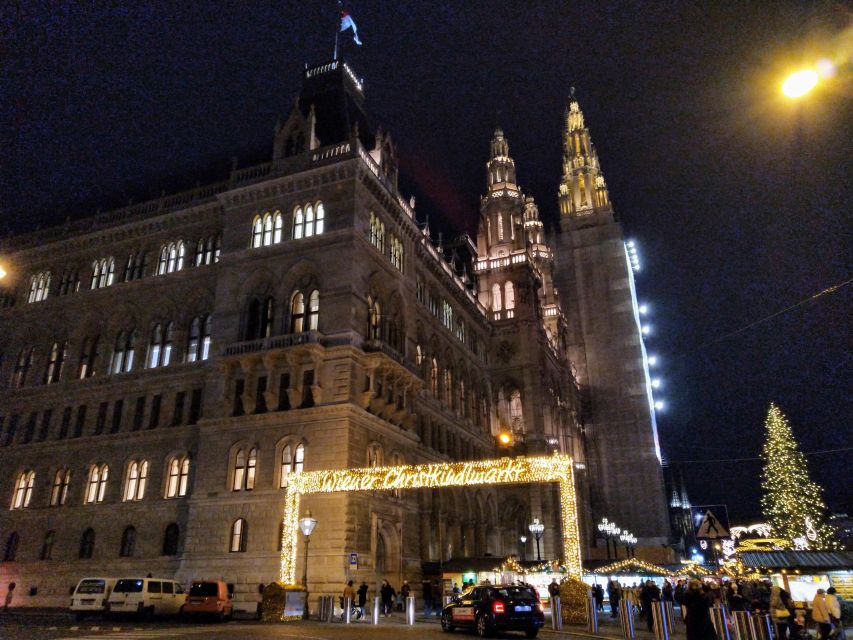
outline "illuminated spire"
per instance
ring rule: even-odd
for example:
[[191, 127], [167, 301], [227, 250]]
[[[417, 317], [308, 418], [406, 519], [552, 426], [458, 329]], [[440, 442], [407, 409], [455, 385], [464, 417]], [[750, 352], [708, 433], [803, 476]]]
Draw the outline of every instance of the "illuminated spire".
[[513, 159], [509, 156], [508, 143], [501, 128], [496, 128], [490, 147], [490, 158], [487, 164], [488, 174], [488, 186], [490, 191], [508, 188], [517, 191], [515, 164]]
[[601, 171], [596, 151], [591, 139], [589, 128], [585, 125], [584, 117], [572, 88], [564, 116], [563, 147], [563, 175], [559, 190], [560, 211], [562, 216], [583, 216], [600, 212], [612, 213], [606, 182]]

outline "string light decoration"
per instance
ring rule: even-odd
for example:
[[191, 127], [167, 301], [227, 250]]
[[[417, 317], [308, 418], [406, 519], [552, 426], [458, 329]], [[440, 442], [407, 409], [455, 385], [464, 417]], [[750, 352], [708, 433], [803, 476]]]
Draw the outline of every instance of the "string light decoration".
[[765, 423], [767, 438], [763, 447], [761, 457], [764, 463], [762, 474], [762, 486], [764, 493], [761, 499], [762, 510], [775, 535], [786, 540], [789, 549], [797, 538], [806, 537], [809, 550], [835, 549], [839, 547], [833, 527], [824, 521], [826, 506], [822, 498], [822, 488], [810, 479], [805, 458], [801, 451], [786, 417], [775, 404], [771, 403]]
[[539, 573], [543, 572], [556, 573], [565, 573], [566, 569], [558, 560], [550, 560], [525, 568], [519, 564], [516, 556], [508, 556], [500, 566], [492, 570], [497, 573], [502, 573], [513, 572], [520, 575]]
[[344, 491], [386, 490], [510, 484], [557, 483], [559, 492], [562, 539], [562, 562], [570, 576], [580, 579], [582, 572], [575, 492], [573, 462], [570, 456], [555, 454], [551, 456], [506, 458], [479, 461], [314, 471], [290, 474], [285, 492], [281, 552], [280, 580], [286, 584], [294, 584], [296, 579], [296, 561], [300, 502], [303, 495]]
[[598, 574], [610, 574], [617, 573], [621, 571], [639, 570], [644, 571], [650, 574], [671, 577], [673, 573], [662, 567], [634, 558], [629, 558], [612, 563], [594, 570], [593, 573]]
[[684, 564], [679, 571], [673, 572], [673, 575], [689, 575], [702, 576], [713, 575], [713, 572], [702, 565], [696, 562], [691, 561]]

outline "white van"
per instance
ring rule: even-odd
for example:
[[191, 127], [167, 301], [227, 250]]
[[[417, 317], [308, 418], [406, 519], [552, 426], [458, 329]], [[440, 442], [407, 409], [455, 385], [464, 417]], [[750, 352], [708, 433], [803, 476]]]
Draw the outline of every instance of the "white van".
[[144, 578], [122, 578], [117, 581], [108, 600], [107, 611], [111, 614], [123, 614], [134, 613], [148, 616], [161, 615], [179, 615], [186, 599], [186, 594], [181, 584], [172, 579], [152, 578]]
[[75, 613], [79, 619], [88, 613], [100, 613], [104, 611], [107, 601], [116, 582], [116, 578], [88, 577], [79, 581], [72, 595], [70, 611]]

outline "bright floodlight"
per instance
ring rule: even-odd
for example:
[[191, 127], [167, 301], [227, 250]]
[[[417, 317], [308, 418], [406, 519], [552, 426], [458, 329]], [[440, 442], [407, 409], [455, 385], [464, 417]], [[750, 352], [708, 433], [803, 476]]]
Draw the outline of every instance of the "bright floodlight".
[[790, 98], [798, 98], [803, 96], [813, 89], [818, 81], [818, 73], [809, 69], [796, 72], [787, 78], [782, 85], [782, 90], [783, 94]]
[[661, 385], [661, 380], [656, 378], [651, 381], [651, 383], [652, 387], [656, 389], [660, 387]]
[[663, 401], [657, 401], [654, 403], [655, 409], [659, 410], [663, 410], [665, 405], [664, 405]]
[[650, 326], [646, 325], [644, 325], [641, 330], [643, 335], [648, 335], [650, 332]]
[[642, 314], [646, 314], [648, 311], [648, 305], [644, 304], [639, 307], [639, 313]]
[[648, 364], [651, 366], [655, 366], [657, 362], [657, 357], [655, 356], [649, 356], [648, 359]]

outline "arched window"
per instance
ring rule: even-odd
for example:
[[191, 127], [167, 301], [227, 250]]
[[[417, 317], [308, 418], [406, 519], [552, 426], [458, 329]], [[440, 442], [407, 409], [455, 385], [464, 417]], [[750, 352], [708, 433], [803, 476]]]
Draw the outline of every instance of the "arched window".
[[157, 274], [162, 275], [176, 272], [183, 269], [186, 251], [184, 241], [180, 241], [164, 244], [161, 248]]
[[19, 542], [19, 535], [15, 530], [8, 535], [6, 542], [3, 559], [6, 562], [11, 562], [15, 561]]
[[309, 204], [305, 208], [305, 230], [304, 237], [309, 237], [314, 235], [314, 224], [315, 220], [314, 209], [313, 205]]
[[253, 447], [248, 452], [241, 448], [237, 450], [234, 459], [232, 490], [237, 491], [245, 490], [250, 491], [254, 489], [257, 464], [257, 448]]
[[27, 508], [31, 501], [34, 484], [35, 472], [31, 470], [26, 470], [18, 475], [16, 480], [11, 509], [20, 509]]
[[125, 486], [124, 497], [124, 501], [135, 501], [143, 499], [147, 481], [148, 463], [145, 459], [140, 461], [132, 461], [128, 467], [127, 477]]
[[263, 230], [263, 220], [260, 215], [256, 215], [253, 221], [252, 228], [252, 242], [251, 244], [252, 248], [258, 248], [262, 246]]
[[272, 240], [273, 244], [277, 244], [281, 242], [282, 238], [283, 222], [283, 217], [280, 211], [276, 211], [273, 217], [273, 235]]
[[195, 264], [197, 266], [208, 265], [213, 264], [219, 261], [221, 242], [221, 235], [212, 236], [200, 239], [197, 244]]
[[45, 370], [44, 381], [45, 384], [52, 384], [60, 381], [61, 379], [64, 364], [67, 354], [67, 342], [56, 342], [52, 344], [49, 355], [49, 359]]
[[501, 288], [499, 284], [495, 283], [492, 287], [492, 311], [499, 311], [502, 309], [501, 298]]
[[111, 373], [122, 373], [131, 371], [134, 363], [136, 332], [133, 330], [119, 332], [114, 347], [113, 357], [111, 360]]
[[135, 554], [135, 549], [137, 533], [135, 527], [130, 525], [124, 528], [121, 540], [120, 551], [120, 557], [131, 557]]
[[170, 523], [165, 529], [164, 534], [162, 551], [162, 555], [167, 556], [174, 556], [178, 554], [179, 538], [180, 531], [178, 525], [175, 523]]
[[80, 545], [78, 557], [81, 559], [91, 559], [93, 555], [95, 540], [95, 531], [90, 527], [85, 530], [82, 535]]
[[514, 309], [515, 300], [514, 299], [514, 287], [512, 281], [507, 281], [504, 286], [505, 296], [504, 298], [505, 302], [505, 309], [510, 310]]
[[98, 354], [98, 336], [84, 338], [80, 353], [78, 375], [79, 379], [85, 379], [95, 375], [95, 367]]
[[93, 272], [90, 287], [92, 289], [104, 288], [113, 284], [115, 275], [115, 261], [113, 257], [93, 261]]
[[371, 443], [367, 449], [367, 462], [366, 466], [370, 468], [374, 468], [382, 466], [383, 462], [383, 454], [381, 445], [377, 443]]
[[27, 303], [31, 303], [45, 300], [49, 295], [51, 275], [50, 271], [44, 271], [33, 275], [30, 280], [30, 288]]
[[272, 216], [268, 213], [263, 216], [263, 246], [269, 246], [272, 244], [273, 232], [273, 223]]
[[248, 529], [246, 521], [242, 518], [238, 518], [231, 526], [231, 531], [229, 551], [232, 552], [246, 552]]
[[433, 358], [431, 363], [430, 372], [430, 387], [431, 393], [434, 398], [438, 398], [439, 374], [439, 370], [437, 362], [435, 358]]
[[270, 296], [262, 300], [256, 298], [252, 298], [249, 303], [247, 312], [245, 340], [252, 340], [269, 337], [271, 334], [274, 320], [275, 306], [274, 298]]
[[315, 220], [314, 235], [321, 235], [324, 231], [324, 221], [325, 215], [324, 206], [322, 202], [317, 202], [315, 208]]
[[521, 400], [520, 391], [516, 389], [512, 393], [510, 397], [510, 417], [513, 428], [521, 428], [523, 425], [522, 401]]
[[173, 326], [170, 321], [165, 323], [157, 323], [152, 330], [151, 340], [149, 350], [148, 368], [155, 368], [161, 366], [168, 366], [171, 358], [173, 331]]
[[289, 444], [282, 449], [281, 457], [280, 480], [280, 487], [287, 487], [287, 478], [289, 474], [302, 472], [304, 467], [305, 449], [303, 444], [298, 444], [293, 447]]
[[212, 322], [211, 317], [208, 313], [207, 315], [198, 316], [193, 319], [190, 327], [187, 352], [187, 362], [193, 362], [207, 360], [210, 353]]
[[65, 468], [58, 469], [54, 476], [51, 491], [50, 506], [61, 506], [65, 504], [70, 483], [71, 473], [69, 469]]
[[315, 331], [318, 329], [319, 311], [319, 290], [312, 290], [309, 296], [307, 329], [310, 331]]
[[448, 368], [443, 371], [443, 379], [444, 383], [443, 388], [443, 398], [447, 406], [452, 408], [453, 404], [453, 395], [452, 391], [453, 387], [452, 380], [452, 371]]
[[368, 296], [368, 339], [373, 340], [379, 340], [381, 337], [381, 309], [379, 301], [374, 299], [370, 296]]
[[402, 272], [403, 270], [403, 246], [402, 241], [393, 234], [390, 234], [390, 260], [393, 266]]
[[168, 474], [166, 485], [165, 497], [170, 498], [183, 497], [187, 494], [190, 459], [186, 456], [176, 457], [171, 458], [167, 464]]
[[20, 388], [24, 386], [26, 382], [26, 378], [32, 363], [34, 351], [34, 347], [25, 347], [20, 350], [10, 382], [11, 388]]
[[47, 531], [43, 540], [43, 544], [39, 556], [41, 560], [48, 560], [52, 559], [52, 550], [55, 540], [55, 532], [56, 531], [52, 530]]
[[423, 363], [424, 359], [424, 354], [422, 348], [419, 343], [416, 346], [416, 362], [419, 366]]
[[295, 239], [300, 239], [304, 237], [305, 229], [305, 214], [303, 209], [301, 206], [296, 208], [294, 214], [293, 237]]
[[101, 465], [92, 465], [89, 470], [88, 483], [85, 499], [85, 503], [90, 504], [103, 502], [109, 473], [109, 468], [106, 463]]
[[291, 333], [301, 333], [304, 329], [305, 303], [303, 293], [300, 291], [296, 291], [293, 295], [291, 303]]

